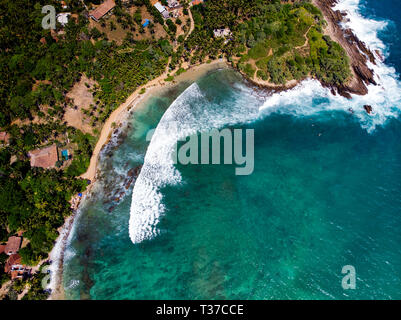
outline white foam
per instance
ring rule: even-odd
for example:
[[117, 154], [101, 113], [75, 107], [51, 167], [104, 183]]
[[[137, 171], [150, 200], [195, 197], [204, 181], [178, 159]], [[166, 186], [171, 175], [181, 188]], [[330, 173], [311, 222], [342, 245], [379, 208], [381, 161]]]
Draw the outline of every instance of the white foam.
[[[252, 90], [237, 84], [238, 93], [234, 100], [234, 106], [212, 109], [206, 107], [211, 101], [206, 101], [197, 108], [193, 105], [199, 103], [205, 99], [196, 83], [191, 86], [171, 105], [162, 118], [153, 136], [144, 160], [144, 165], [133, 190], [129, 228], [130, 237], [133, 243], [138, 243], [152, 238], [161, 232], [156, 227], [165, 210], [160, 189], [167, 185], [181, 183], [181, 174], [174, 167], [172, 153], [178, 140], [206, 129], [214, 128], [252, 121], [275, 112], [292, 114], [296, 116], [308, 116], [323, 112], [338, 110], [348, 111], [351, 107], [362, 127], [371, 132], [379, 125], [383, 125], [390, 117], [399, 117], [401, 101], [401, 86], [394, 68], [388, 66], [378, 60], [376, 65], [370, 64], [376, 75], [377, 86], [368, 85], [368, 94], [364, 96], [353, 95], [350, 100], [338, 95], [334, 96], [327, 88], [323, 88], [317, 80], [305, 80], [293, 89], [273, 95], [259, 105], [256, 98], [252, 101]], [[351, 28], [360, 40], [364, 41], [371, 50], [379, 50], [386, 56], [386, 47], [378, 37], [378, 32], [387, 26], [386, 22], [362, 18], [359, 12], [359, 0], [341, 0], [336, 8], [347, 12], [349, 21], [343, 24], [345, 28]], [[362, 107], [367, 104], [372, 106], [375, 111], [369, 116]]]
[[62, 276], [60, 271], [62, 270], [61, 265], [63, 263], [62, 254], [66, 247], [70, 233], [71, 227], [75, 216], [69, 216], [66, 220], [64, 225], [60, 233], [52, 250], [49, 255], [49, 260], [52, 260], [52, 264], [49, 266], [48, 270], [50, 270], [50, 281], [48, 285], [47, 289], [51, 289], [53, 292], [57, 288]]
[[[151, 238], [158, 234], [157, 224], [165, 210], [160, 189], [167, 185], [173, 185], [181, 182], [181, 176], [174, 166], [173, 153], [178, 140], [208, 129], [217, 128], [227, 125], [249, 121], [256, 118], [258, 114], [258, 106], [255, 98], [253, 105], [249, 104], [250, 90], [244, 86], [238, 86], [235, 100], [232, 105], [226, 108], [215, 106], [215, 108], [206, 108], [211, 102], [206, 100], [197, 84], [195, 82], [173, 102], [160, 121], [153, 135], [145, 157], [144, 164], [133, 189], [129, 230], [130, 237], [133, 243], [138, 243]], [[241, 95], [249, 97], [246, 104]]]
[[[314, 80], [306, 80], [293, 89], [288, 91], [279, 93], [268, 99], [261, 108], [261, 112], [268, 114], [272, 112], [288, 113], [298, 115], [310, 115], [329, 110], [342, 110], [347, 111], [351, 108], [355, 112], [355, 116], [360, 120], [361, 126], [372, 133], [377, 126], [385, 124], [387, 120], [393, 117], [398, 117], [400, 113], [401, 97], [401, 84], [398, 80], [398, 76], [395, 69], [376, 59], [376, 64], [368, 63], [368, 66], [375, 72], [375, 79], [378, 85], [368, 85], [368, 94], [363, 96], [353, 95], [350, 100], [340, 96], [333, 96], [329, 90], [322, 87], [318, 81]], [[388, 55], [385, 44], [378, 38], [378, 32], [386, 28], [388, 24], [386, 21], [377, 21], [362, 17], [359, 10], [359, 0], [343, 0], [338, 3], [334, 9], [340, 10], [347, 13], [347, 21], [343, 23], [343, 27], [352, 29], [356, 36], [367, 45], [378, 58], [375, 50], [379, 50], [384, 55]], [[363, 108], [364, 104], [373, 106], [373, 114], [368, 115]], [[317, 101], [319, 97], [321, 101]]]

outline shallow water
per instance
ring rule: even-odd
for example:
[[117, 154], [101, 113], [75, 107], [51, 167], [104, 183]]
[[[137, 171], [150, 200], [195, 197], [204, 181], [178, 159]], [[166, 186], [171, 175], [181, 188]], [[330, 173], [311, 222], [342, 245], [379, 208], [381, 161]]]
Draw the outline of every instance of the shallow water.
[[[177, 90], [159, 93], [134, 113], [122, 143], [103, 152], [101, 163], [104, 176], [97, 185], [95, 195], [85, 203], [75, 225], [64, 263], [64, 282], [67, 298], [80, 299], [368, 299], [400, 299], [401, 257], [401, 136], [399, 82], [396, 72], [401, 70], [400, 59], [401, 47], [391, 35], [399, 28], [400, 18], [392, 13], [401, 8], [397, 1], [384, 0], [379, 3], [368, 0], [359, 4], [363, 16], [374, 20], [360, 37], [373, 47], [382, 49], [387, 56], [387, 64], [374, 67], [381, 76], [382, 88], [372, 88], [368, 97], [356, 97], [351, 101], [332, 96], [315, 81], [308, 81], [292, 91], [270, 97], [247, 86], [237, 74], [230, 70], [221, 70], [205, 76], [194, 84], [182, 84]], [[169, 155], [178, 138], [211, 128], [255, 129], [255, 172], [249, 176], [235, 176], [235, 165], [171, 165]], [[346, 265], [354, 265], [357, 275], [357, 290], [343, 290], [341, 268]], [[132, 185], [126, 190], [127, 171], [145, 163], [132, 193]], [[374, 104], [375, 114], [369, 117], [362, 109], [366, 100]], [[171, 132], [166, 129], [171, 122], [179, 122], [179, 130]], [[344, 0], [350, 11], [359, 3], [355, 0]], [[150, 145], [146, 138], [148, 131], [157, 127]], [[362, 16], [350, 20], [357, 32]], [[347, 112], [351, 106], [355, 114]]]

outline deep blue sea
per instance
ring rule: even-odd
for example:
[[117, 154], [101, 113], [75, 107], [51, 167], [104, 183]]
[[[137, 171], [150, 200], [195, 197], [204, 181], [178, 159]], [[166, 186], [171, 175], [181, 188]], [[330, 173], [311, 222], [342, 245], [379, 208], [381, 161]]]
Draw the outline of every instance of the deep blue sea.
[[[397, 0], [342, 0], [338, 6], [349, 11], [350, 20], [347, 24], [373, 50], [380, 50], [387, 60], [372, 67], [378, 77], [379, 86], [370, 87], [368, 95], [350, 100], [332, 95], [316, 81], [308, 80], [292, 90], [271, 96], [246, 84], [238, 74], [229, 69], [217, 70], [191, 83], [183, 83], [171, 89], [165, 89], [135, 110], [127, 125], [101, 155], [100, 167], [103, 174], [96, 184], [92, 197], [86, 199], [76, 220], [65, 253], [63, 280], [67, 298], [72, 299], [401, 299], [401, 124], [399, 116], [401, 108], [401, 83], [397, 74], [401, 72], [401, 2]], [[254, 129], [254, 172], [247, 176], [235, 176], [235, 165], [176, 165], [171, 162], [171, 154], [179, 139], [211, 129]], [[356, 272], [356, 289], [346, 290], [342, 286], [342, 267], [352, 265]], [[144, 165], [134, 185], [129, 184], [129, 170]], [[365, 103], [373, 106], [373, 114], [369, 115], [362, 109]], [[156, 129], [150, 142], [146, 138], [151, 129]]]

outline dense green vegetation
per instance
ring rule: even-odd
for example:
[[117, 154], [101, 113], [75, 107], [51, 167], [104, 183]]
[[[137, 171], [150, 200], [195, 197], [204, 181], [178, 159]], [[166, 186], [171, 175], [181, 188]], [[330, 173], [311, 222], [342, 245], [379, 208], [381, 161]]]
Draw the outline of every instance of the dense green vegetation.
[[[299, 80], [309, 76], [313, 76], [328, 84], [337, 85], [344, 83], [350, 76], [350, 70], [347, 57], [343, 49], [328, 37], [323, 35], [322, 29], [325, 24], [321, 12], [307, 1], [297, 1], [293, 3], [283, 3], [277, 0], [265, 1], [252, 0], [248, 1], [224, 0], [220, 1], [209, 1], [204, 5], [195, 6], [192, 10], [196, 26], [196, 32], [192, 33], [185, 45], [192, 53], [192, 62], [203, 61], [208, 57], [216, 58], [223, 52], [244, 74], [253, 79], [256, 73], [257, 78], [276, 84], [283, 84], [289, 80], [295, 79]], [[230, 27], [231, 35], [225, 38], [213, 38], [213, 29]]]
[[[42, 29], [41, 22], [44, 15], [40, 12], [43, 5], [53, 4], [58, 12], [62, 11], [59, 1], [0, 0], [0, 45], [7, 50], [0, 50], [0, 123], [1, 131], [7, 131], [11, 137], [9, 145], [0, 148], [0, 235], [3, 242], [9, 236], [19, 230], [23, 230], [25, 238], [29, 239], [29, 245], [19, 251], [24, 263], [34, 265], [41, 259], [46, 257], [58, 235], [57, 229], [63, 224], [65, 217], [71, 214], [69, 201], [73, 195], [86, 189], [87, 182], [76, 178], [87, 170], [96, 138], [69, 126], [61, 120], [68, 102], [66, 94], [84, 73], [99, 84], [92, 90], [95, 103], [88, 112], [93, 116], [92, 126], [101, 125], [115, 108], [125, 100], [132, 91], [160, 74], [165, 70], [172, 48], [168, 39], [135, 41], [128, 35], [121, 46], [107, 40], [107, 36], [94, 29], [89, 29], [88, 20], [82, 13], [84, 9], [80, 1], [67, 1], [71, 11], [77, 15], [77, 19], [70, 19], [61, 34]], [[62, 170], [31, 168], [27, 154], [31, 150], [55, 143], [61, 148], [67, 145], [67, 140], [74, 146], [73, 159], [70, 165]], [[150, 1], [135, 1], [141, 5], [150, 5]], [[6, 275], [0, 274], [1, 278], [8, 279]], [[116, 7], [117, 14], [123, 8]], [[158, 12], [151, 13], [160, 18]], [[16, 124], [16, 120], [24, 122]]]

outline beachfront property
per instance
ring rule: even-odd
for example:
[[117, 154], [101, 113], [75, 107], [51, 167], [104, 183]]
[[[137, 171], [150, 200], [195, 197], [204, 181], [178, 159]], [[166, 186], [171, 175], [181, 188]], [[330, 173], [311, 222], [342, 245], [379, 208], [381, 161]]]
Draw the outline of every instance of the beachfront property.
[[16, 253], [16, 254], [11, 255], [9, 259], [7, 260], [4, 268], [4, 272], [10, 274], [12, 280], [16, 279], [20, 279], [24, 277], [25, 273], [30, 271], [28, 270], [26, 266], [22, 264], [22, 260], [20, 255]]
[[91, 18], [97, 22], [107, 14], [111, 13], [111, 12], [114, 8], [116, 5], [114, 0], [107, 0], [104, 2], [95, 9], [90, 12], [89, 15]]
[[165, 19], [168, 19], [170, 17], [169, 13], [166, 9], [160, 2], [156, 2], [154, 5], [154, 6], [161, 14]]
[[30, 271], [26, 266], [22, 264], [22, 260], [20, 255], [18, 253], [22, 243], [22, 236], [10, 236], [6, 244], [0, 245], [0, 254], [3, 253], [7, 254], [9, 257], [6, 262], [4, 266], [4, 272], [10, 275], [12, 280], [19, 278], [23, 278], [26, 273]]
[[42, 149], [37, 149], [29, 152], [28, 155], [30, 157], [30, 161], [31, 167], [38, 167], [46, 169], [54, 168], [58, 159], [58, 153], [57, 146], [54, 144], [50, 146]]

